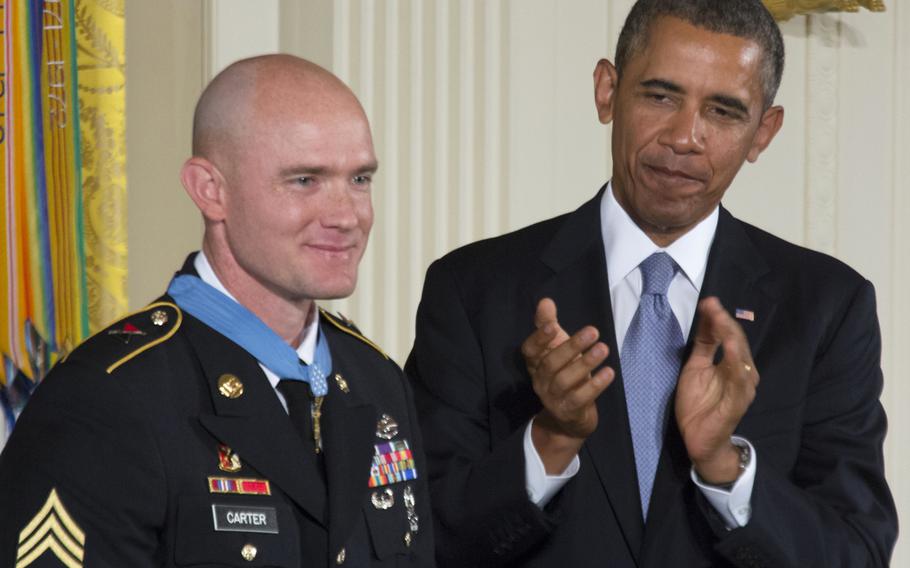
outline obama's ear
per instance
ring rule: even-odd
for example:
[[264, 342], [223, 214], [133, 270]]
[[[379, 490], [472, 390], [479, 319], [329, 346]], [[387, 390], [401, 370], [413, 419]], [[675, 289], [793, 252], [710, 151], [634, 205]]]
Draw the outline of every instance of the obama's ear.
[[618, 73], [614, 65], [606, 59], [600, 59], [597, 64], [593, 73], [595, 93], [595, 102], [598, 114], [599, 121], [604, 124], [609, 124], [613, 118], [613, 105], [618, 85]]
[[771, 142], [782, 127], [784, 116], [784, 108], [781, 106], [772, 106], [763, 113], [758, 129], [754, 136], [752, 145], [747, 155], [748, 162], [754, 163], [762, 152], [769, 146]]

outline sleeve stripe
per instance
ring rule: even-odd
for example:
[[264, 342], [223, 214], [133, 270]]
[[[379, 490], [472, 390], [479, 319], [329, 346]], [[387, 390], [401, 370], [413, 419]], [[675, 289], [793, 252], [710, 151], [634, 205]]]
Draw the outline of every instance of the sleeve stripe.
[[49, 549], [68, 568], [81, 568], [84, 555], [85, 534], [73, 520], [59, 498], [56, 488], [52, 488], [47, 499], [35, 516], [19, 534], [16, 568], [25, 568], [43, 555]]
[[19, 558], [16, 564], [16, 568], [26, 568], [42, 556], [46, 550], [51, 550], [57, 558], [68, 568], [83, 568], [82, 562], [72, 557], [59, 543], [52, 534], [48, 534], [36, 548], [24, 558]]

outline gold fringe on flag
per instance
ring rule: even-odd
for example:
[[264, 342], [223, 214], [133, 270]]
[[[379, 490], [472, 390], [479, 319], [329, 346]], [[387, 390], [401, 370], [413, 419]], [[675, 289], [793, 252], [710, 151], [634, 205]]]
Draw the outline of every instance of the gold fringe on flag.
[[766, 6], [775, 18], [780, 21], [785, 21], [796, 15], [829, 12], [858, 12], [862, 7], [874, 12], [883, 12], [886, 8], [883, 0], [763, 0]]
[[127, 275], [126, 149], [125, 140], [125, 41], [124, 0], [75, 0], [75, 11], [80, 111], [85, 253], [90, 329], [95, 332], [127, 311], [126, 279]]

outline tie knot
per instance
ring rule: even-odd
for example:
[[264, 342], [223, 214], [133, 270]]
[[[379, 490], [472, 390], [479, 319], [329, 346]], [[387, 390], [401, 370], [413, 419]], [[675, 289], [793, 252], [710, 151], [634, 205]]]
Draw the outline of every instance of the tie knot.
[[670, 284], [677, 270], [676, 264], [670, 256], [664, 252], [657, 252], [648, 257], [639, 265], [642, 276], [642, 295], [648, 294], [655, 295], [666, 295]]
[[286, 399], [300, 396], [308, 398], [310, 395], [310, 387], [308, 383], [302, 380], [294, 378], [281, 378], [276, 387], [278, 391], [282, 393]]

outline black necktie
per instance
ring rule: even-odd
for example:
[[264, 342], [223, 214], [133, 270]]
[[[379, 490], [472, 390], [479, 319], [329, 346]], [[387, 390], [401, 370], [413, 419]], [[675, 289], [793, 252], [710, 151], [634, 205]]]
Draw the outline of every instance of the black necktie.
[[299, 380], [283, 379], [278, 382], [277, 388], [285, 398], [290, 419], [301, 438], [305, 447], [312, 451], [320, 471], [324, 473], [323, 453], [321, 446], [321, 425], [322, 397], [314, 398], [311, 394], [309, 385], [305, 382]]

